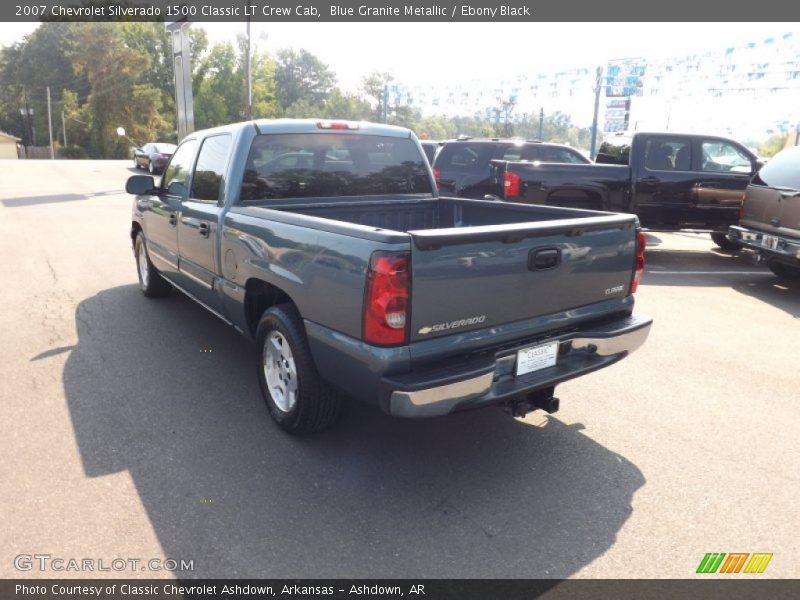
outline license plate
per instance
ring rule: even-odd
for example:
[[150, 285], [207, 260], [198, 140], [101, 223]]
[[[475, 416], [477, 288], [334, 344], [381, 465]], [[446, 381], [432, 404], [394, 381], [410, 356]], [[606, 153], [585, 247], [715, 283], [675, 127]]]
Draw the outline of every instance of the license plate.
[[761, 245], [766, 248], [772, 250], [777, 250], [780, 242], [780, 238], [773, 236], [764, 234], [766, 235], [762, 235], [761, 241]]
[[556, 365], [559, 342], [555, 341], [548, 343], [522, 349], [517, 352], [516, 371], [516, 376], [522, 375]]

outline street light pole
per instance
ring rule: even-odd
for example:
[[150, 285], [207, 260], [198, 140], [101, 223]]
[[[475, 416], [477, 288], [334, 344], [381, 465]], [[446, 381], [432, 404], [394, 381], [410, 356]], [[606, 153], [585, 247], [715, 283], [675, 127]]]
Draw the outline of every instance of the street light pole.
[[251, 38], [250, 29], [251, 25], [250, 18], [249, 15], [246, 20], [246, 40], [245, 73], [245, 112], [244, 116], [245, 120], [252, 120], [252, 89], [251, 66]]
[[602, 86], [601, 83], [603, 70], [602, 66], [598, 66], [596, 73], [596, 81], [594, 89], [595, 94], [594, 103], [594, 107], [592, 129], [591, 136], [590, 157], [593, 161], [595, 156], [597, 136], [598, 124], [599, 103]]

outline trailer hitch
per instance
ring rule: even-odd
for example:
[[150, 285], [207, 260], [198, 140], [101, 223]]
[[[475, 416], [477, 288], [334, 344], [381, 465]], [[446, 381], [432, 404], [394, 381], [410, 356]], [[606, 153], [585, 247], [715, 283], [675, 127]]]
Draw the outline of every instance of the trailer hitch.
[[523, 417], [529, 413], [539, 409], [543, 410], [549, 414], [553, 414], [559, 410], [559, 399], [553, 395], [555, 387], [554, 386], [539, 390], [514, 399], [508, 402], [505, 409], [510, 413], [512, 417]]

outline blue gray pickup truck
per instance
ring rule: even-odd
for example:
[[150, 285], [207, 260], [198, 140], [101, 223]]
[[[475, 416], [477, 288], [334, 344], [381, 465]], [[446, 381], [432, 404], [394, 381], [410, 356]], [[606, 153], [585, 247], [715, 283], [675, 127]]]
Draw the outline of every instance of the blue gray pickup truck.
[[429, 417], [490, 405], [502, 405], [515, 417], [536, 409], [557, 410], [556, 384], [616, 363], [639, 347], [649, 334], [651, 319], [633, 315], [634, 295], [644, 268], [644, 236], [634, 215], [438, 196], [432, 172], [416, 137], [408, 129], [367, 123], [309, 120], [260, 120], [192, 133], [177, 148], [159, 183], [141, 174], [128, 179], [127, 191], [135, 196], [130, 230], [142, 293], [159, 298], [175, 287], [256, 342], [257, 376], [268, 410], [277, 423], [292, 434], [320, 430], [334, 422], [343, 396], [365, 401], [397, 417]]

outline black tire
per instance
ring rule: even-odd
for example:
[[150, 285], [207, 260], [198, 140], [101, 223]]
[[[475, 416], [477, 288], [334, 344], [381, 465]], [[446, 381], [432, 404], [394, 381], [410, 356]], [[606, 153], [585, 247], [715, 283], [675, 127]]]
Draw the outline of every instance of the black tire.
[[768, 261], [767, 264], [768, 268], [777, 276], [782, 279], [795, 281], [800, 279], [800, 267], [795, 267], [774, 261]]
[[148, 160], [148, 170], [151, 175], [157, 175], [156, 170], [153, 165], [152, 161]]
[[[258, 324], [256, 338], [258, 379], [262, 394], [271, 416], [282, 429], [291, 434], [311, 433], [328, 428], [337, 420], [341, 407], [341, 399], [338, 392], [321, 380], [312, 358], [302, 321], [295, 307], [290, 304], [280, 304], [265, 311]], [[294, 374], [294, 394], [288, 403], [284, 394], [288, 393], [289, 385], [275, 391], [275, 399], [267, 379], [269, 352], [265, 347], [277, 338], [288, 344], [289, 354], [293, 369], [284, 369], [283, 375], [288, 377]], [[272, 381], [277, 373], [273, 362]], [[280, 377], [280, 381], [286, 384], [290, 381]]]
[[134, 168], [138, 170], [139, 168], [140, 170], [140, 166], [137, 158], [134, 156], [133, 160], [134, 164]]
[[712, 241], [721, 249], [728, 252], [736, 252], [742, 249], [741, 244], [732, 241], [727, 238], [725, 232], [712, 232], [711, 234]]
[[148, 255], [146, 243], [143, 232], [138, 232], [134, 245], [134, 250], [137, 266], [137, 273], [141, 290], [144, 295], [151, 298], [163, 297], [169, 294], [173, 286], [162, 277], [160, 273], [150, 260]]

